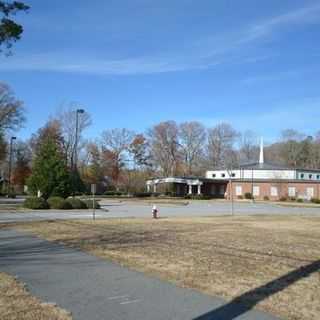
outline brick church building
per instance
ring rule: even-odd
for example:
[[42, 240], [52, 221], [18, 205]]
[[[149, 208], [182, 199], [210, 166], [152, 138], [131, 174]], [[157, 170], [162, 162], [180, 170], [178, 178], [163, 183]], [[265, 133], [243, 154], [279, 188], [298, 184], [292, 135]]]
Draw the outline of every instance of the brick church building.
[[294, 169], [268, 163], [264, 162], [264, 155], [263, 144], [261, 141], [259, 162], [242, 165], [235, 169], [207, 170], [205, 177], [175, 177], [157, 178], [146, 181], [148, 191], [153, 192], [158, 192], [170, 185], [171, 190], [178, 196], [195, 195], [203, 195], [214, 198], [240, 199], [244, 197], [246, 193], [250, 193], [255, 199], [260, 200], [268, 199], [273, 200], [278, 200], [281, 198], [291, 198], [307, 200], [314, 198], [320, 199], [320, 170], [312, 170], [301, 168]]

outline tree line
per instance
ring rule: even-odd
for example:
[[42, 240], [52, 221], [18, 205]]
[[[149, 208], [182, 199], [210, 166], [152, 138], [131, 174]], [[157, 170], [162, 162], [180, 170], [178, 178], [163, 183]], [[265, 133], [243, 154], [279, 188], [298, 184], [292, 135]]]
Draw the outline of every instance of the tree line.
[[[197, 121], [178, 123], [172, 120], [157, 123], [144, 132], [135, 132], [127, 128], [117, 128], [104, 130], [98, 138], [89, 140], [85, 138], [85, 130], [93, 123], [88, 111], [77, 115], [77, 106], [70, 104], [54, 115], [26, 141], [18, 140], [14, 145], [12, 155], [12, 184], [21, 191], [24, 185], [28, 185], [31, 192], [35, 194], [39, 188], [45, 194], [60, 194], [66, 196], [75, 192], [88, 192], [90, 184], [95, 183], [98, 187], [98, 192], [109, 190], [121, 190], [127, 192], [136, 192], [144, 190], [146, 179], [156, 176], [203, 176], [206, 170], [229, 167], [236, 168], [241, 164], [257, 161], [259, 154], [259, 137], [252, 131], [239, 132], [230, 123], [219, 123], [209, 129]], [[310, 136], [292, 129], [288, 129], [281, 132], [279, 139], [265, 148], [265, 161], [293, 168], [300, 167], [314, 169], [320, 168], [320, 132]], [[17, 131], [26, 121], [23, 103], [17, 99], [6, 84], [0, 82], [0, 155], [3, 186], [8, 178], [8, 170], [10, 154], [8, 141], [13, 132]]]

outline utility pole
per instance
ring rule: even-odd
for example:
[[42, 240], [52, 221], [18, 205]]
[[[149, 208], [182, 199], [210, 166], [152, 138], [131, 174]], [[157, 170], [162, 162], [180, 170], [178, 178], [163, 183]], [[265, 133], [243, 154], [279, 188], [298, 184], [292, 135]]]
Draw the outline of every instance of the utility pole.
[[74, 152], [73, 169], [72, 167], [73, 175], [73, 197], [75, 196], [76, 182], [77, 169], [78, 153], [78, 142], [79, 136], [78, 138], [79, 132], [79, 115], [84, 113], [86, 111], [83, 109], [77, 109], [76, 112], [76, 120], [75, 137]]
[[16, 137], [12, 136], [10, 140], [10, 144], [9, 157], [9, 161], [8, 184], [8, 191], [7, 189], [8, 197], [11, 192], [11, 176], [12, 166], [13, 150], [13, 140], [16, 140]]

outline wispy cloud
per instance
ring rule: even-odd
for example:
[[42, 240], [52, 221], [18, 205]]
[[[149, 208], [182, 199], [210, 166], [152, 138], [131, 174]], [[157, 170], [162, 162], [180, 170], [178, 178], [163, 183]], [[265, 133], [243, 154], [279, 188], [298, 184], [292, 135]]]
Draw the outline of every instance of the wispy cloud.
[[[233, 125], [236, 129], [241, 131], [250, 130], [254, 131], [268, 139], [273, 141], [278, 138], [282, 130], [289, 128], [294, 128], [311, 135], [320, 130], [314, 120], [320, 117], [320, 98], [316, 97], [311, 97], [302, 99], [278, 102], [273, 105], [262, 106], [255, 112], [244, 112], [239, 113], [233, 112], [230, 116], [224, 115], [220, 117], [210, 118], [201, 118], [197, 119], [209, 127], [214, 126], [218, 123], [227, 122]], [[302, 117], [301, 115], [305, 114], [305, 110], [308, 110], [308, 117]]]
[[190, 41], [188, 50], [184, 47], [183, 52], [176, 50], [165, 54], [161, 53], [154, 55], [144, 55], [120, 59], [98, 58], [94, 55], [90, 53], [80, 55], [74, 52], [54, 53], [53, 52], [20, 56], [15, 56], [8, 59], [0, 60], [0, 70], [5, 71], [44, 71], [93, 74], [102, 75], [106, 75], [110, 74], [117, 75], [147, 74], [210, 68], [225, 63], [231, 64], [236, 63], [253, 63], [270, 58], [272, 55], [264, 53], [259, 55], [255, 51], [250, 53], [249, 45], [254, 45], [261, 40], [279, 33], [283, 29], [297, 25], [309, 23], [319, 23], [320, 9], [320, 4], [308, 7], [297, 9], [293, 11], [267, 19], [239, 30], [226, 33], [219, 36], [214, 36], [203, 39], [196, 42]]
[[212, 47], [212, 50], [207, 50], [207, 57], [226, 53], [238, 50], [243, 47], [247, 48], [250, 45], [255, 45], [261, 41], [276, 35], [281, 34], [281, 31], [290, 28], [290, 30], [296, 30], [292, 28], [296, 26], [315, 23], [320, 24], [320, 4], [315, 5], [298, 9], [263, 20], [231, 32], [225, 33], [218, 36], [216, 35], [210, 36], [204, 39], [200, 39], [197, 44], [198, 47]]
[[218, 60], [209, 62], [196, 61], [191, 57], [186, 57], [180, 60], [178, 56], [163, 56], [155, 57], [147, 56], [134, 58], [120, 59], [106, 59], [91, 57], [90, 56], [82, 57], [69, 53], [63, 55], [50, 53], [46, 54], [36, 54], [27, 56], [10, 58], [10, 63], [5, 63], [0, 61], [0, 70], [5, 71], [47, 71], [73, 73], [81, 73], [101, 75], [129, 75], [142, 74], [161, 73], [177, 71], [181, 71], [189, 69], [199, 69], [211, 67], [220, 63]]
[[267, 71], [266, 73], [257, 75], [249, 76], [243, 79], [242, 82], [245, 85], [253, 85], [258, 83], [275, 82], [286, 81], [296, 79], [296, 80], [300, 80], [302, 76], [310, 75], [314, 74], [318, 74], [319, 70], [313, 67], [307, 67], [305, 68], [299, 68], [287, 70], [286, 71], [270, 72]]
[[246, 35], [242, 40], [244, 42], [248, 42], [257, 40], [272, 35], [277, 32], [283, 28], [290, 27], [293, 25], [308, 24], [319, 23], [320, 9], [320, 3], [309, 7], [302, 8], [280, 15], [274, 17], [256, 24], [248, 28]]

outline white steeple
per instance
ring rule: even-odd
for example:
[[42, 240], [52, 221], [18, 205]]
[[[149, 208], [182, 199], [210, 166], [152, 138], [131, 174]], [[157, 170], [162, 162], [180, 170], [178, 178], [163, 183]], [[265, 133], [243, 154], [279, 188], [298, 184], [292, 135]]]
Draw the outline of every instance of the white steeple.
[[264, 162], [264, 148], [263, 143], [263, 139], [261, 136], [260, 145], [260, 151], [259, 164], [263, 164]]

